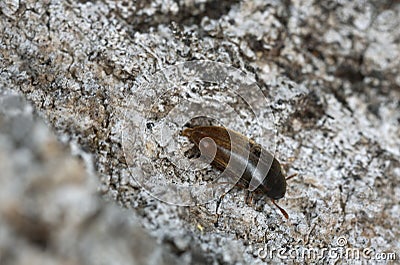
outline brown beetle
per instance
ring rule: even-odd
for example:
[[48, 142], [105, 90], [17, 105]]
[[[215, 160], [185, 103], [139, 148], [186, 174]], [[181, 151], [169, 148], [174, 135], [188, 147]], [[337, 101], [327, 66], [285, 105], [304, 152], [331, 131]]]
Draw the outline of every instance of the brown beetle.
[[[243, 184], [237, 186], [242, 186], [255, 192], [264, 194], [270, 199], [288, 220], [288, 215], [285, 210], [276, 204], [275, 200], [282, 198], [286, 192], [286, 180], [292, 177], [285, 178], [280, 163], [268, 152], [263, 149], [259, 144], [239, 133], [219, 126], [196, 126], [198, 127], [184, 129], [182, 135], [188, 137], [197, 147], [201, 152], [202, 156], [211, 161], [211, 165], [222, 171], [223, 171]], [[258, 176], [259, 181], [252, 182], [255, 176]], [[263, 154], [262, 158], [259, 154]]]

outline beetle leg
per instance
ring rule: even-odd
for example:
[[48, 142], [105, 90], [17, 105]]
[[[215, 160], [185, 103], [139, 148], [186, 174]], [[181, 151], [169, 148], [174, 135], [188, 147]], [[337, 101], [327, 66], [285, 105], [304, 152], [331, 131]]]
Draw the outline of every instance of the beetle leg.
[[295, 173], [291, 175], [287, 177], [286, 176], [286, 180], [288, 180], [292, 178], [297, 176], [299, 174]]
[[286, 219], [290, 218], [289, 217], [289, 216], [286, 211], [277, 204], [274, 199], [271, 199], [272, 203], [279, 209]]
[[217, 227], [218, 227], [218, 225], [220, 214], [219, 215], [218, 210], [222, 202], [222, 201], [227, 193], [225, 193], [221, 196], [220, 196], [216, 203], [216, 210], [215, 215], [216, 213], [216, 221], [214, 222], [214, 226]]
[[247, 191], [246, 200], [246, 204], [250, 205], [251, 207], [253, 203], [253, 192], [250, 192], [248, 189]]

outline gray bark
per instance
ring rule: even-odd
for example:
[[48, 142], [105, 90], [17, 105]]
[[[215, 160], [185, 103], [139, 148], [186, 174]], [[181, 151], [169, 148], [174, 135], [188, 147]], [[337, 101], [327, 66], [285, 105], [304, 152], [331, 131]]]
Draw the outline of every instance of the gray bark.
[[[377, 253], [395, 253], [400, 259], [400, 185], [400, 5], [398, 1], [234, 1], [183, 1], [165, 0], [143, 1], [29, 1], [5, 0], [0, 2], [0, 196], [0, 264], [254, 264], [286, 262], [292, 264], [335, 262], [323, 249], [356, 250]], [[287, 195], [279, 203], [291, 215], [287, 221], [269, 200], [257, 195], [252, 205], [246, 203], [246, 191], [235, 187], [220, 200], [189, 207], [174, 206], [156, 199], [143, 188], [130, 170], [130, 156], [153, 160], [151, 174], [161, 173], [168, 180], [187, 182], [198, 177], [203, 180], [219, 171], [208, 168], [198, 173], [185, 173], [175, 168], [166, 154], [168, 148], [150, 139], [132, 154], [124, 154], [124, 122], [131, 113], [142, 115], [150, 136], [157, 134], [158, 123], [174, 105], [173, 93], [160, 83], [157, 89], [145, 87], [159, 70], [183, 61], [208, 60], [232, 66], [255, 78], [274, 116], [276, 155], [288, 174], [297, 173], [288, 183]], [[256, 134], [265, 124], [254, 122], [250, 114], [242, 113], [227, 120], [228, 124], [260, 142]], [[316, 248], [318, 257], [309, 257], [298, 253]], [[228, 99], [228, 90], [212, 96]], [[246, 109], [240, 101], [233, 101], [232, 106]], [[361, 262], [355, 258], [347, 257], [347, 263]], [[236, 124], [238, 116], [246, 127]], [[208, 86], [204, 93], [211, 93], [214, 89]], [[154, 104], [154, 109], [139, 107]], [[280, 249], [286, 250], [280, 257], [277, 253]], [[200, 95], [199, 90], [193, 89], [193, 95]], [[262, 250], [271, 251], [264, 257]]]

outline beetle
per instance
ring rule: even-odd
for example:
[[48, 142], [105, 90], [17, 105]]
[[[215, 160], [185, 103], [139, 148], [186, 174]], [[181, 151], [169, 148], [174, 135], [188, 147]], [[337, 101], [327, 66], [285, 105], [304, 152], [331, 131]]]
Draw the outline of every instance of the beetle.
[[[212, 166], [224, 172], [231, 178], [238, 180], [235, 185], [243, 187], [257, 193], [263, 194], [270, 198], [273, 204], [279, 209], [287, 220], [289, 217], [287, 212], [274, 201], [283, 198], [286, 192], [286, 180], [296, 175], [285, 178], [281, 165], [277, 159], [270, 153], [264, 149], [258, 144], [240, 133], [221, 126], [196, 126], [196, 127], [184, 129], [181, 134], [191, 140], [201, 152], [202, 157], [211, 161]], [[231, 157], [234, 162], [230, 162]], [[252, 182], [255, 177], [256, 181]], [[242, 183], [242, 185], [237, 184]]]

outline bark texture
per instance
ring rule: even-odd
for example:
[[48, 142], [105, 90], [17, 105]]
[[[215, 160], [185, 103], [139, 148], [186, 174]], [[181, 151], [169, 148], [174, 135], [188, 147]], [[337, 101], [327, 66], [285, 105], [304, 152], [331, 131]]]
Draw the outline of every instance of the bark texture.
[[[335, 262], [323, 249], [341, 251], [353, 249], [369, 253], [372, 258], [377, 253], [395, 253], [400, 259], [400, 3], [396, 1], [295, 1], [177, 0], [97, 1], [5, 0], [0, 2], [0, 170], [0, 264], [256, 264], [285, 262], [292, 264]], [[274, 114], [276, 157], [286, 164], [287, 173], [298, 173], [298, 177], [289, 181], [286, 197], [279, 204], [289, 212], [290, 220], [285, 220], [269, 201], [259, 198], [251, 205], [245, 203], [246, 191], [235, 188], [220, 201], [189, 207], [174, 206], [155, 199], [139, 185], [129, 170], [122, 137], [126, 115], [138, 101], [134, 94], [151, 95], [143, 86], [159, 70], [182, 61], [209, 60], [230, 65], [254, 77]], [[161, 159], [154, 167], [157, 172], [167, 172], [168, 178], [184, 179], [185, 175], [170, 165], [167, 157], [160, 157], [164, 147], [149, 144], [133, 155]], [[167, 95], [154, 100], [155, 107], [148, 116], [147, 130], [156, 134], [158, 118], [175, 103], [174, 98], [160, 87], [155, 93]], [[246, 135], [255, 138], [259, 124], [252, 124]], [[317, 248], [317, 256], [311, 257], [300, 253]], [[347, 263], [361, 263], [361, 259], [347, 257]], [[243, 114], [244, 124], [251, 124], [251, 117]]]

